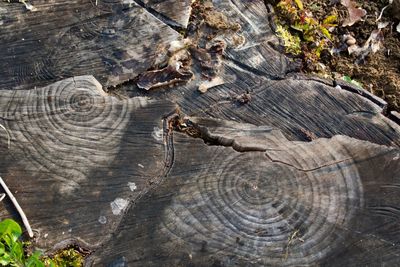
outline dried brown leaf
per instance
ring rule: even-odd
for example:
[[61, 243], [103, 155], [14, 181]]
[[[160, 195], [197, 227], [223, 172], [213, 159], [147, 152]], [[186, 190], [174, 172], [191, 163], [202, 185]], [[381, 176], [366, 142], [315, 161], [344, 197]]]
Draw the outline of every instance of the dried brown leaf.
[[359, 8], [356, 7], [356, 3], [351, 0], [341, 0], [341, 4], [347, 8], [349, 15], [349, 17], [345, 19], [342, 25], [343, 27], [350, 26], [359, 21], [367, 14], [366, 10]]

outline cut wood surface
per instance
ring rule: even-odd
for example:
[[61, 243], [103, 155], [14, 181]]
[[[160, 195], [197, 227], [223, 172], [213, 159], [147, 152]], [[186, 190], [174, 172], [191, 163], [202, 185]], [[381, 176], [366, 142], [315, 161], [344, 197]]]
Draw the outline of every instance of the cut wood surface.
[[133, 1], [94, 1], [87, 0], [61, 1], [51, 2], [45, 0], [31, 2], [38, 11], [32, 12], [25, 11], [23, 5], [14, 3], [0, 2], [1, 39], [0, 54], [2, 61], [0, 88], [5, 89], [17, 88], [30, 89], [34, 86], [42, 86], [66, 77], [92, 74], [106, 86], [113, 86], [134, 78], [139, 74], [152, 66], [159, 56], [165, 52], [165, 48], [169, 42], [180, 38], [179, 34]]
[[[137, 202], [124, 219], [118, 232], [110, 242], [91, 257], [94, 266], [104, 262], [116, 267], [117, 261], [129, 264], [157, 266], [298, 266], [320, 264], [324, 266], [340, 266], [339, 262], [348, 266], [398, 261], [392, 254], [399, 252], [398, 242], [399, 236], [396, 230], [398, 194], [399, 148], [381, 146], [343, 136], [336, 136], [330, 139], [319, 139], [308, 143], [288, 141], [278, 129], [265, 126], [260, 127], [223, 121], [195, 119], [201, 135], [213, 145], [207, 145], [201, 140], [181, 134], [174, 134], [175, 162], [169, 176], [162, 185]], [[338, 260], [339, 255], [347, 255]], [[381, 193], [391, 197], [382, 197]], [[373, 255], [371, 251], [380, 251]]]
[[[64, 80], [43, 88], [31, 90], [0, 90], [0, 116], [2, 123], [11, 134], [11, 146], [7, 150], [6, 141], [2, 143], [2, 159], [0, 163], [0, 170], [6, 183], [14, 192], [31, 223], [34, 230], [38, 231], [40, 245], [50, 247], [62, 241], [81, 243], [90, 247], [97, 245], [113, 231], [131, 200], [144, 193], [153, 183], [157, 183], [163, 176], [166, 168], [162, 118], [166, 114], [174, 110], [174, 105], [167, 102], [161, 103], [140, 97], [122, 101], [106, 95], [97, 81], [91, 76], [83, 76]], [[2, 216], [10, 216], [10, 211], [2, 210]], [[1, 134], [2, 142], [6, 135]]]
[[152, 11], [157, 13], [154, 15], [160, 14], [163, 18], [167, 19], [169, 24], [177, 27], [186, 28], [188, 24], [190, 15], [190, 11], [192, 0], [182, 0], [178, 1], [172, 0], [144, 0], [143, 3]]
[[[299, 74], [297, 63], [279, 52], [279, 41], [273, 32], [273, 14], [262, 0], [248, 1], [126, 1], [32, 1], [38, 11], [28, 12], [22, 4], [0, 2], [0, 57], [0, 123], [6, 130], [0, 129], [0, 175], [14, 194], [27, 216], [36, 236], [34, 245], [49, 253], [73, 244], [91, 251], [85, 262], [86, 266], [356, 266], [396, 265], [400, 260], [399, 212], [400, 126], [386, 114], [386, 103], [348, 84]], [[0, 218], [19, 218], [9, 200], [4, 199], [0, 211]]]

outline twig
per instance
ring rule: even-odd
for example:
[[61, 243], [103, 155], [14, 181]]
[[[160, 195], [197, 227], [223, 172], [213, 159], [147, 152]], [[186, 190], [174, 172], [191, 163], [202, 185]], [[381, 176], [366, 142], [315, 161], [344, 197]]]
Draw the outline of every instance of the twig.
[[10, 148], [11, 142], [11, 137], [9, 131], [1, 124], [0, 123], [0, 128], [4, 129], [5, 133], [6, 132], [8, 139], [8, 148]]
[[294, 231], [288, 239], [288, 242], [286, 247], [285, 260], [287, 260], [289, 255], [289, 247], [294, 240], [297, 236], [297, 235], [299, 232], [299, 230], [295, 230], [297, 231]]
[[379, 16], [376, 20], [377, 23], [382, 17], [383, 13], [387, 7], [388, 8], [393, 2], [393, 0], [389, 0], [389, 4], [384, 7], [383, 8], [381, 11]]
[[37, 8], [33, 6], [33, 5], [29, 3], [24, 0], [20, 0], [18, 1], [24, 4], [27, 10], [33, 11], [37, 11]]
[[28, 220], [26, 216], [21, 207], [14, 196], [9, 189], [2, 178], [0, 176], [0, 183], [3, 188], [8, 196], [11, 200], [18, 212], [28, 233], [30, 238], [34, 237], [33, 236], [33, 232]]

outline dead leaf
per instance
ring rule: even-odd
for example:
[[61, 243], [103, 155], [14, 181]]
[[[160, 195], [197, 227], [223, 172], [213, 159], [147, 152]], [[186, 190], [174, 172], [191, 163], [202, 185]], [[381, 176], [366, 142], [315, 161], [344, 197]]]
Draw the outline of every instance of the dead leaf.
[[359, 8], [356, 7], [356, 3], [351, 0], [341, 0], [341, 4], [347, 8], [348, 9], [349, 17], [345, 19], [342, 25], [343, 27], [350, 26], [359, 21], [367, 14], [366, 10]]
[[374, 30], [371, 34], [365, 45], [370, 45], [371, 47], [372, 52], [375, 53], [381, 48], [384, 38], [382, 31], [378, 29], [379, 30]]
[[387, 27], [390, 23], [388, 22], [378, 22], [378, 29], [382, 29]]
[[355, 44], [352, 45], [348, 47], [348, 53], [350, 54], [354, 54], [358, 57], [355, 63], [358, 64], [364, 61], [364, 60], [368, 55], [370, 52], [375, 53], [380, 50], [383, 43], [384, 37], [382, 32], [381, 29], [377, 29], [373, 31], [372, 31], [370, 36], [363, 46], [361, 47]]

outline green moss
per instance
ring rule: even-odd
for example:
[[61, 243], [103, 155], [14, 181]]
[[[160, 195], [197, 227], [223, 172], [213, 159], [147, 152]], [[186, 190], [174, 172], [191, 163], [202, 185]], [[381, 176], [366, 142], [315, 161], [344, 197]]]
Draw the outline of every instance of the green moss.
[[83, 266], [84, 256], [76, 250], [73, 248], [68, 248], [70, 249], [65, 249], [56, 253], [53, 257], [44, 259], [46, 266], [57, 267], [78, 267]]
[[301, 53], [301, 49], [300, 40], [299, 36], [294, 35], [289, 32], [288, 29], [278, 24], [276, 29], [278, 37], [279, 37], [283, 40], [286, 52], [294, 55], [298, 55]]
[[331, 14], [323, 20], [319, 21], [313, 17], [311, 13], [303, 4], [300, 0], [280, 0], [276, 7], [279, 20], [277, 24], [277, 34], [284, 42], [286, 52], [295, 55], [302, 54], [305, 60], [315, 62], [319, 60], [321, 51], [330, 47], [332, 38], [330, 31], [332, 28], [336, 27], [337, 18], [337, 14]]

